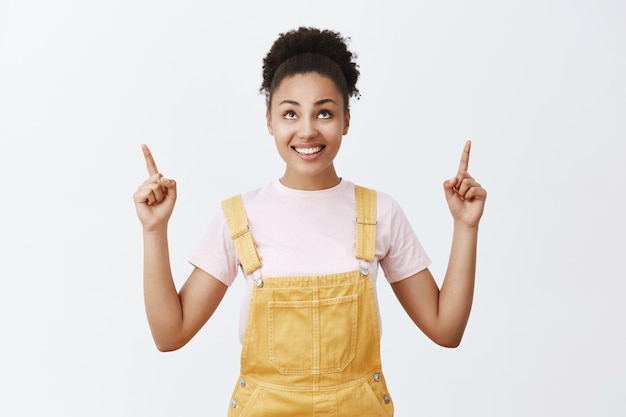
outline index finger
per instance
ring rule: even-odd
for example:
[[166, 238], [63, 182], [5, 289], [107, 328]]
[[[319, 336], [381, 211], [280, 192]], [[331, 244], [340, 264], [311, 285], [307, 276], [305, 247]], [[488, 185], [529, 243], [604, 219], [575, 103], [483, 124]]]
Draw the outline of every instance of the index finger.
[[144, 155], [147, 168], [149, 175], [151, 176], [159, 172], [158, 171], [158, 170], [155, 162], [150, 150], [149, 149], [146, 144], [142, 144], [142, 150]]
[[459, 173], [466, 172], [468, 171], [469, 159], [470, 152], [471, 148], [471, 142], [469, 139], [465, 144], [459, 165], [458, 172]]

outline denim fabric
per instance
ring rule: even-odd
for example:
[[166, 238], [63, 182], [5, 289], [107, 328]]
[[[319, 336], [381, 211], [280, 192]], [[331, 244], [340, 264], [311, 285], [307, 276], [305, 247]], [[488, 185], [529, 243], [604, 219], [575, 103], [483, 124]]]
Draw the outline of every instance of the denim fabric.
[[[231, 399], [228, 417], [272, 417], [291, 416], [332, 417], [369, 416], [392, 417], [394, 411], [382, 371], [380, 355], [380, 330], [375, 296], [367, 268], [362, 270], [319, 276], [258, 278], [252, 293], [250, 308], [241, 355], [241, 371]], [[357, 258], [367, 261], [373, 260], [376, 218], [376, 193], [357, 186]], [[236, 245], [238, 254], [246, 272], [254, 270], [249, 266], [259, 260], [247, 228], [245, 212], [241, 206], [232, 210], [233, 205], [241, 205], [241, 199], [234, 198], [224, 205], [226, 216], [234, 238], [249, 240], [244, 244]]]

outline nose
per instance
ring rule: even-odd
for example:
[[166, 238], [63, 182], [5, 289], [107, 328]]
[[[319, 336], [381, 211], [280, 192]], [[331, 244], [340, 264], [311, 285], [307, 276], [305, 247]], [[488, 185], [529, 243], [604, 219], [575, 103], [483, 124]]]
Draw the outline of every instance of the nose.
[[305, 140], [309, 140], [316, 137], [318, 133], [315, 121], [308, 118], [301, 118], [298, 127], [297, 135], [299, 139]]

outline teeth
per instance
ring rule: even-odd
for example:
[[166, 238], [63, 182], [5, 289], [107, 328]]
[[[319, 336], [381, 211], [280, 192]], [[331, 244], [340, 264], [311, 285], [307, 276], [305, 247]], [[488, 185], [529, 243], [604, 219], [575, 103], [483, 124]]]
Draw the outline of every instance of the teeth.
[[316, 153], [321, 151], [323, 147], [319, 146], [318, 147], [304, 148], [294, 148], [298, 153], [308, 155]]

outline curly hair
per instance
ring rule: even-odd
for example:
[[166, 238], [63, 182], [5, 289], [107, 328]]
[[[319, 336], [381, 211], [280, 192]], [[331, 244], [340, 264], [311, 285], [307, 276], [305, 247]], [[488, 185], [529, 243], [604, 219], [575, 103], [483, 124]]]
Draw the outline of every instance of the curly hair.
[[355, 61], [356, 55], [347, 49], [348, 38], [344, 38], [340, 33], [329, 30], [321, 30], [309, 27], [300, 27], [299, 29], [280, 34], [263, 60], [263, 81], [260, 91], [266, 95], [266, 106], [270, 107], [272, 95], [285, 78], [297, 74], [316, 72], [331, 79], [343, 95], [345, 110], [349, 110], [349, 97], [359, 97], [360, 93], [356, 86], [359, 75], [358, 65]]

